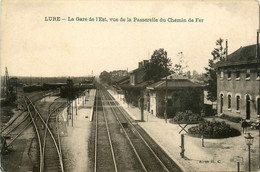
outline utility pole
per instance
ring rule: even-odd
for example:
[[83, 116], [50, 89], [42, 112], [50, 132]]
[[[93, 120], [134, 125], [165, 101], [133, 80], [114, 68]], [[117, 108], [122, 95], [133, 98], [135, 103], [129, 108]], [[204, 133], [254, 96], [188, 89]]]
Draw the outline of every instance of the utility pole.
[[[259, 4], [259, 27], [257, 31], [257, 59], [260, 60], [260, 54], [259, 39], [260, 25], [260, 1], [258, 2]], [[258, 165], [258, 169], [260, 169], [260, 158], [258, 158], [259, 160]], [[259, 143], [260, 141], [260, 129], [258, 130], [259, 132]], [[258, 70], [260, 68], [260, 64], [258, 62]], [[259, 154], [257, 155], [260, 155], [260, 148], [259, 150]], [[260, 116], [259, 119], [260, 120]], [[260, 121], [258, 122], [260, 123]], [[259, 91], [260, 93], [260, 90]]]
[[72, 104], [71, 108], [72, 106], [72, 113], [71, 111], [72, 115], [71, 113], [72, 123], [72, 128], [73, 126], [73, 99], [71, 103]]
[[226, 38], [226, 59], [228, 62], [228, 40]]
[[142, 95], [140, 99], [139, 99], [141, 114], [141, 121], [144, 121], [144, 99]]
[[9, 87], [10, 85], [9, 80], [9, 76], [7, 67], [5, 67], [5, 81], [4, 79], [5, 83], [4, 87], [5, 89], [5, 95], [8, 102], [9, 100], [9, 95], [10, 97], [9, 92]]
[[[67, 81], [67, 125], [69, 125], [69, 117], [71, 117], [72, 121], [72, 127], [73, 125], [73, 105], [71, 101], [73, 100], [71, 100], [72, 98], [72, 91], [71, 93], [72, 89], [71, 91], [73, 85], [72, 78], [71, 80], [69, 76], [69, 79]], [[69, 111], [72, 109], [72, 112]]]
[[77, 116], [77, 100], [75, 100], [75, 104], [76, 114]]
[[166, 76], [166, 84], [165, 97], [165, 114], [164, 112], [165, 117], [165, 121], [167, 124], [167, 113], [168, 99], [168, 87], [167, 74]]
[[260, 53], [259, 40], [259, 35], [260, 27], [257, 31], [257, 43], [256, 47], [257, 45], [256, 50], [256, 55], [257, 59], [260, 59]]
[[[259, 39], [260, 25], [260, 1], [259, 3], [259, 27], [257, 31], [257, 49], [256, 47], [257, 53], [256, 51], [257, 55], [257, 59], [260, 60], [260, 52]], [[260, 158], [258, 158], [259, 160], [258, 165], [258, 169], [260, 169]], [[260, 129], [258, 130], [259, 132], [259, 143], [260, 141]], [[260, 68], [260, 63], [258, 63], [258, 71]], [[258, 117], [259, 121], [260, 124], [260, 117]], [[260, 155], [260, 148], [259, 150], [259, 154], [257, 155]], [[260, 93], [260, 90], [259, 91]]]

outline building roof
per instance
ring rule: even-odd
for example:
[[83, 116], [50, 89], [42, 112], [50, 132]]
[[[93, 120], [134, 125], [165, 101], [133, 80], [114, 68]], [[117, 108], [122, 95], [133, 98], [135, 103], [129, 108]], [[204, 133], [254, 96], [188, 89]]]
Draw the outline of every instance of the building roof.
[[145, 69], [145, 67], [140, 67], [138, 68], [137, 68], [129, 72], [129, 74], [132, 74], [140, 71], [144, 71]]
[[145, 81], [135, 85], [130, 85], [130, 79], [129, 81], [128, 79], [129, 82], [124, 84], [120, 85], [121, 88], [126, 89], [135, 89], [140, 90], [144, 89], [150, 84], [152, 83], [148, 81]]
[[[167, 80], [175, 80], [184, 79], [188, 79], [188, 77], [184, 75], [175, 73], [167, 76]], [[166, 77], [165, 77], [160, 80], [166, 80]]]
[[[175, 79], [177, 80], [167, 80], [167, 87], [169, 89], [184, 88], [191, 87], [193, 88], [198, 87], [202, 87], [201, 85], [194, 83], [187, 79], [177, 79], [179, 80]], [[162, 81], [157, 82], [148, 86], [147, 85], [147, 89], [153, 90], [157, 90], [164, 89], [166, 88], [166, 80], [162, 80]]]
[[125, 81], [126, 80], [127, 80], [131, 77], [128, 75], [120, 77], [119, 78], [113, 79], [113, 83], [115, 83], [119, 84]]
[[56, 86], [66, 86], [68, 84], [66, 83], [44, 83], [45, 85]]
[[126, 86], [124, 85], [129, 85], [130, 83], [130, 78], [126, 78], [128, 79], [121, 81], [123, 82], [118, 83], [119, 87]]
[[216, 63], [216, 67], [218, 68], [219, 67], [231, 66], [240, 65], [250, 64], [259, 63], [260, 61], [256, 56], [256, 44], [252, 45], [246, 46], [245, 47], [241, 47], [237, 50], [229, 55], [228, 56], [226, 60], [223, 60]]

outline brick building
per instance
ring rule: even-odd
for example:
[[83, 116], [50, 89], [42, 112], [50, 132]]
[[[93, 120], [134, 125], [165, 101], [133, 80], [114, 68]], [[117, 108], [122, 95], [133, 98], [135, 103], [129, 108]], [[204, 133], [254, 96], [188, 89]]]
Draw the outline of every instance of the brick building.
[[217, 74], [217, 99], [218, 105], [217, 109], [219, 114], [224, 114], [234, 116], [253, 121], [257, 119], [258, 115], [260, 115], [260, 61], [259, 56], [257, 52], [257, 45], [249, 45], [251, 46], [242, 47], [237, 50], [231, 54], [227, 56], [226, 59], [221, 61], [216, 64]]

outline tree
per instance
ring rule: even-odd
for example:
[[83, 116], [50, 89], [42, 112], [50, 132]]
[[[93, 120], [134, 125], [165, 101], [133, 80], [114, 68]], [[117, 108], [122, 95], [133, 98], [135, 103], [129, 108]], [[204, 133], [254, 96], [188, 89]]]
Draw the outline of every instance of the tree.
[[214, 49], [211, 53], [213, 57], [213, 60], [216, 61], [220, 61], [224, 59], [224, 55], [226, 54], [226, 48], [223, 48], [223, 44], [224, 40], [222, 38], [218, 38], [220, 39], [216, 40], [216, 44], [217, 48], [214, 48]]
[[217, 100], [217, 72], [215, 68], [215, 63], [224, 59], [225, 59], [224, 56], [226, 53], [226, 48], [223, 48], [223, 40], [224, 39], [220, 38], [216, 41], [217, 48], [214, 48], [214, 49], [211, 53], [213, 57], [213, 59], [209, 59], [209, 63], [208, 67], [205, 68], [206, 72], [205, 77], [208, 79], [205, 81], [207, 85], [206, 84], [206, 89], [208, 92], [207, 99], [213, 102]]
[[191, 78], [191, 71], [187, 71], [186, 74], [186, 75], [190, 80]]
[[111, 77], [110, 73], [106, 72], [108, 71], [105, 71], [101, 72], [101, 73], [99, 77], [102, 82], [105, 82], [109, 84], [111, 83]]
[[207, 85], [206, 84], [206, 89], [208, 92], [207, 99], [211, 101], [211, 102], [215, 102], [217, 99], [217, 78], [216, 69], [214, 67], [214, 63], [213, 59], [209, 59], [209, 66], [205, 68], [206, 72], [205, 77], [208, 79], [205, 81]]
[[162, 78], [170, 74], [171, 72], [171, 68], [172, 64], [170, 59], [167, 56], [167, 52], [162, 48], [158, 50], [155, 50], [149, 62], [145, 66], [145, 72], [144, 79], [149, 81], [156, 82], [160, 80]]
[[188, 68], [187, 62], [185, 61], [184, 57], [183, 52], [179, 52], [177, 55], [178, 63], [175, 64], [173, 68], [173, 72], [179, 74], [184, 74], [184, 70], [187, 68]]

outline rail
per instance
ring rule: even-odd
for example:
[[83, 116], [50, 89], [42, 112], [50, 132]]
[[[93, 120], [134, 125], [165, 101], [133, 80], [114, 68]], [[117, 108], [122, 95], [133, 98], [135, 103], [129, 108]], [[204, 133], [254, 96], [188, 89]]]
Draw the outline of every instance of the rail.
[[[12, 125], [17, 119], [21, 117], [22, 114], [26, 112], [26, 110], [23, 111], [16, 117], [3, 128], [0, 131], [1, 134], [3, 134], [3, 132], [11, 126], [12, 126]], [[29, 113], [27, 111], [27, 114], [23, 119], [22, 121], [16, 124], [13, 128], [3, 135], [1, 136], [5, 137], [6, 136], [18, 127], [29, 117]], [[35, 102], [41, 99], [47, 95], [43, 95], [39, 97], [35, 100], [34, 100]], [[24, 93], [23, 95], [22, 93], [21, 97], [25, 97]], [[37, 97], [39, 95], [33, 95], [35, 96], [31, 96], [33, 97]], [[26, 129], [27, 128], [23, 128], [22, 130]], [[49, 91], [46, 93], [50, 93]], [[27, 127], [29, 126], [28, 124]]]
[[90, 121], [93, 121], [93, 117], [94, 107], [95, 100], [96, 98], [97, 90], [94, 90], [94, 99], [93, 103], [90, 114]]
[[[30, 99], [27, 97], [26, 97], [32, 106], [34, 110], [44, 125], [47, 129], [52, 139], [56, 149], [58, 155], [61, 168], [61, 171], [64, 172], [64, 168], [63, 164], [62, 155], [59, 148], [58, 147], [57, 143], [54, 137], [52, 132], [48, 126], [48, 125], [44, 120], [40, 113], [39, 113], [37, 109]], [[44, 153], [41, 154], [44, 155]]]
[[[116, 118], [118, 122], [122, 129], [122, 130], [124, 133], [132, 148], [135, 154], [138, 159], [138, 160], [140, 163], [143, 169], [143, 170], [147, 172], [147, 170], [137, 151], [134, 146], [130, 138], [125, 129], [120, 121], [120, 120], [117, 114], [114, 109], [114, 108], [111, 107], [112, 111]], [[110, 104], [111, 106], [111, 102], [107, 102]], [[103, 95], [106, 97], [107, 97], [105, 94]]]
[[[132, 127], [134, 129], [133, 132], [138, 134], [138, 135], [145, 144], [149, 149], [161, 165], [162, 166], [164, 170], [169, 172], [169, 170], [164, 164], [161, 160], [156, 154], [146, 141], [142, 136], [140, 133], [132, 123], [126, 115], [125, 112], [123, 112], [121, 108], [113, 106], [115, 107], [111, 109], [117, 108], [118, 108], [118, 109]], [[116, 104], [118, 104], [110, 94], [106, 91], [106, 93], [107, 97], [111, 99]], [[110, 102], [109, 102], [110, 104], [112, 103]], [[114, 112], [116, 111], [114, 110], [113, 110]]]
[[[54, 101], [49, 107], [48, 117], [47, 118], [46, 123], [48, 126], [49, 120], [51, 116], [55, 111], [61, 107], [67, 103], [64, 103], [59, 106], [60, 107], [53, 109], [55, 110], [50, 111], [50, 109], [51, 105], [53, 105], [55, 103]], [[44, 136], [43, 151], [43, 158], [45, 154], [46, 145], [47, 137], [47, 127], [45, 127]], [[59, 138], [60, 140], [59, 134], [58, 136], [58, 144], [59, 142], [58, 154], [61, 154], [61, 148], [60, 142]], [[53, 140], [54, 142], [56, 141], [54, 140]], [[63, 162], [62, 165], [63, 167]], [[61, 156], [63, 155], [59, 155]]]
[[[98, 133], [98, 123], [97, 119], [98, 121], [97, 116], [97, 111], [98, 109], [97, 106], [98, 108], [97, 103], [97, 98], [95, 94], [95, 98], [94, 101], [95, 99], [94, 104], [95, 106], [96, 104], [95, 108], [96, 106], [95, 113], [96, 111], [95, 116], [96, 121], [95, 119], [96, 124], [95, 127], [96, 127], [95, 134], [95, 159], [94, 168], [94, 172], [98, 171], [97, 170], [97, 147], [98, 143], [97, 145]], [[94, 115], [91, 115], [91, 119], [92, 117]]]
[[[99, 102], [98, 96], [96, 96], [95, 99], [95, 117], [96, 126], [95, 139], [95, 162], [94, 171], [96, 172], [98, 167], [98, 158], [97, 160], [98, 154], [98, 109], [99, 103], [101, 104], [104, 120], [105, 121], [106, 131], [108, 138], [110, 148], [113, 161], [114, 169], [115, 172], [119, 171], [118, 170], [115, 155], [111, 138], [111, 136], [110, 132], [106, 115], [103, 104], [102, 99], [99, 100], [101, 101]], [[96, 95], [98, 95], [101, 97], [101, 92], [102, 91], [98, 90]]]
[[[7, 125], [3, 128], [0, 130], [0, 133], [4, 133], [2, 132], [4, 131], [12, 125], [20, 116], [21, 115], [25, 112], [27, 111], [22, 111], [19, 115], [10, 122], [7, 124], [9, 125]], [[27, 118], [29, 116], [28, 112], [25, 118]]]
[[102, 100], [102, 96], [100, 96], [101, 98], [101, 103], [104, 117], [107, 130], [108, 137], [109, 139], [110, 147], [112, 154], [114, 165], [115, 171], [117, 172], [118, 170], [116, 161], [114, 152], [111, 138], [110, 131], [108, 125], [107, 119], [105, 111]]
[[24, 101], [26, 105], [28, 112], [29, 113], [35, 129], [37, 136], [39, 146], [40, 150], [40, 172], [44, 171], [43, 170], [44, 163], [43, 160], [43, 156], [42, 149], [41, 140], [38, 128], [34, 120], [34, 118], [31, 113], [29, 106], [24, 96]]

